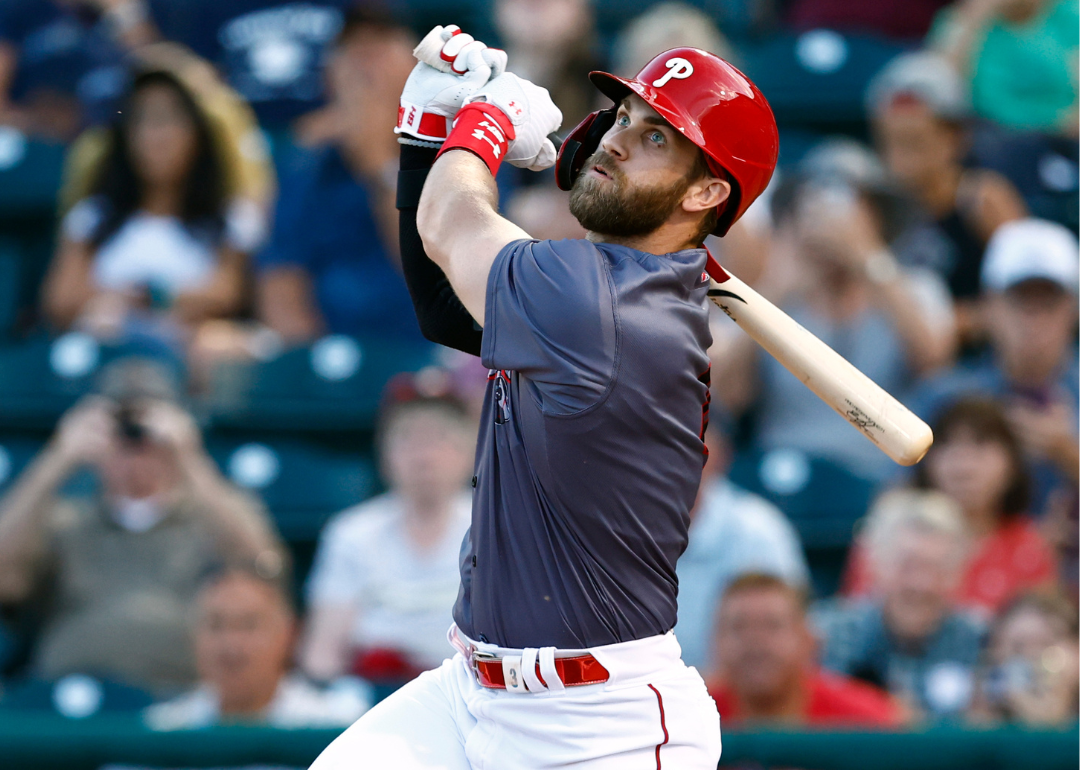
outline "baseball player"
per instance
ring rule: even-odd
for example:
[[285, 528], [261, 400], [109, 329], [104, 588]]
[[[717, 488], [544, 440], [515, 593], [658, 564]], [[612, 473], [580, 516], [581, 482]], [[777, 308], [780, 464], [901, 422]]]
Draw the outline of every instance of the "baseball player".
[[[706, 234], [724, 234], [767, 185], [777, 160], [776, 121], [761, 93], [735, 68], [708, 52], [686, 47], [662, 53], [631, 80], [596, 71], [589, 77], [614, 105], [589, 116], [556, 151], [548, 138], [562, 119], [545, 90], [504, 71], [505, 57], [452, 27], [433, 31], [446, 73], [421, 62], [404, 89], [399, 117], [402, 148], [398, 198], [403, 262], [421, 327], [432, 340], [479, 355], [490, 371], [476, 455], [472, 525], [461, 550], [461, 586], [449, 635], [457, 655], [389, 696], [332, 743], [312, 766], [316, 769], [389, 768], [465, 770], [535, 768], [714, 769], [721, 749], [718, 713], [697, 671], [682, 664], [676, 637], [676, 562], [687, 544], [688, 516], [700, 482], [709, 399]], [[570, 209], [589, 233], [584, 240], [538, 241], [498, 214], [494, 175], [502, 161], [537, 170], [555, 164], [559, 185], [570, 190]]]

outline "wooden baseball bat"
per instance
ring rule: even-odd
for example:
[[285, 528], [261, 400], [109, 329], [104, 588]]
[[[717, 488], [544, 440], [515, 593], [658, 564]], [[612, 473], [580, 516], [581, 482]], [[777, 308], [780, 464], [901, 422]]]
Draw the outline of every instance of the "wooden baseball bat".
[[707, 296], [759, 344], [813, 392], [897, 463], [907, 466], [917, 463], [926, 453], [934, 439], [930, 427], [848, 361], [745, 283], [722, 268], [710, 255], [706, 269], [712, 280]]

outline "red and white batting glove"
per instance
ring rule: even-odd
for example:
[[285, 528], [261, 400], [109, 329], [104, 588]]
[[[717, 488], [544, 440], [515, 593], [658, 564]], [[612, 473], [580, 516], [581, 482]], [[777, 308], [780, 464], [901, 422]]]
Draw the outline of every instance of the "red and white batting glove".
[[558, 130], [562, 121], [562, 113], [551, 99], [547, 90], [509, 72], [495, 78], [472, 94], [455, 119], [452, 132], [443, 146], [442, 152], [455, 148], [468, 149], [483, 160], [494, 175], [503, 159], [521, 168], [538, 171], [552, 166], [556, 158], [556, 150], [548, 135]]
[[506, 64], [506, 53], [498, 49], [491, 49], [453, 25], [433, 28], [414, 50], [414, 55], [420, 60], [411, 73], [401, 95], [396, 133], [418, 140], [438, 144], [445, 140], [449, 132], [450, 122], [465, 101], [491, 78], [502, 74]]

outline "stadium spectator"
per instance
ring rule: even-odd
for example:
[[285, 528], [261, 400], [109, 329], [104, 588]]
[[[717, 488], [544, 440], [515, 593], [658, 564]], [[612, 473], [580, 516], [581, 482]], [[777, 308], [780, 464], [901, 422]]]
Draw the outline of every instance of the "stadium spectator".
[[969, 116], [969, 105], [964, 85], [947, 60], [932, 52], [916, 52], [897, 56], [874, 79], [867, 90], [867, 108], [881, 157], [895, 180], [920, 203], [935, 225], [919, 232], [917, 259], [945, 275], [956, 304], [958, 325], [962, 339], [976, 341], [982, 336], [976, 305], [981, 265], [987, 241], [1002, 223], [1026, 216], [1026, 207], [1018, 192], [1006, 178], [996, 172], [963, 166], [968, 140], [966, 122]]
[[548, 90], [553, 100], [562, 112], [564, 129], [572, 128], [596, 107], [597, 94], [585, 76], [591, 71], [603, 69], [597, 57], [592, 4], [586, 0], [496, 0], [494, 10], [496, 27], [514, 73]]
[[[850, 163], [850, 145], [833, 143], [826, 149], [837, 158], [814, 158], [813, 172], [787, 180], [773, 196], [775, 228], [771, 240], [773, 245], [758, 290], [891, 393], [902, 393], [919, 376], [949, 362], [953, 347], [953, 318], [947, 290], [930, 269], [901, 269], [883, 237], [881, 214], [873, 202], [867, 174], [853, 170], [876, 163], [868, 150], [859, 150], [860, 164]], [[715, 378], [714, 391], [721, 405], [737, 416], [755, 407], [754, 444], [763, 449], [792, 448], [829, 461], [870, 482], [878, 482], [894, 471], [893, 463], [869, 443], [852, 441], [847, 433], [837, 429], [834, 412], [745, 335], [737, 335], [715, 350], [714, 365], [724, 376]]]
[[896, 727], [902, 722], [902, 710], [881, 689], [854, 679], [819, 669], [815, 661], [815, 642], [806, 620], [804, 594], [774, 575], [751, 572], [736, 578], [726, 589], [718, 615], [715, 636], [715, 656], [719, 662], [718, 675], [710, 680], [709, 688], [725, 726], [743, 722], [785, 724], [795, 727]]
[[974, 668], [978, 660], [984, 629], [977, 619], [958, 610], [952, 597], [963, 568], [967, 541], [961, 511], [951, 499], [937, 492], [907, 490], [888, 492], [877, 501], [867, 523], [864, 541], [875, 572], [876, 595], [872, 600], [828, 604], [820, 608], [813, 617], [821, 645], [821, 659], [823, 667], [886, 688], [915, 714], [937, 717], [959, 716], [968, 708], [971, 699]]
[[108, 12], [103, 19], [100, 11], [110, 0], [5, 0], [0, 6], [0, 125], [10, 125], [26, 133], [64, 142], [73, 139], [88, 117], [102, 119], [107, 109], [122, 93], [126, 81], [122, 64], [123, 46], [115, 42]]
[[399, 149], [393, 132], [401, 89], [415, 62], [411, 54], [415, 41], [411, 32], [382, 14], [359, 10], [350, 13], [335, 44], [328, 65], [334, 142], [320, 150], [292, 175], [284, 178], [273, 231], [268, 247], [257, 256], [259, 317], [289, 343], [304, 343], [324, 333], [371, 334], [406, 340], [421, 340], [405, 283], [396, 265], [397, 215], [393, 205]]
[[1010, 128], [1035, 130], [1077, 137], [1078, 99], [1076, 60], [1080, 43], [1080, 6], [1076, 0], [961, 0], [940, 11], [928, 38], [928, 45], [944, 53], [969, 82], [974, 110], [980, 115]]
[[1075, 488], [1080, 478], [1076, 422], [1080, 385], [1076, 346], [1078, 278], [1080, 274], [1080, 256], [1076, 236], [1061, 225], [1031, 218], [1003, 224], [989, 242], [982, 270], [986, 325], [992, 350], [984, 359], [953, 369], [924, 384], [911, 399], [914, 411], [933, 423], [948, 406], [966, 393], [997, 398], [1004, 406], [1028, 458], [1033, 476], [1032, 515], [1041, 517], [1053, 490]]
[[670, 1], [654, 4], [623, 28], [613, 51], [613, 72], [621, 77], [632, 78], [659, 52], [679, 47], [694, 47], [711, 52], [729, 61], [736, 62], [737, 57], [730, 43], [710, 16], [698, 8], [682, 2]]
[[196, 599], [193, 637], [199, 684], [196, 689], [147, 709], [143, 718], [153, 730], [197, 729], [225, 723], [263, 724], [280, 728], [310, 728], [343, 727], [353, 723], [370, 705], [367, 688], [358, 680], [342, 680], [322, 689], [300, 675], [289, 671], [297, 627], [295, 613], [280, 579], [267, 579], [251, 569], [227, 568], [206, 580]]
[[792, 27], [799, 31], [825, 28], [905, 40], [921, 39], [927, 32], [936, 12], [951, 0], [877, 0], [871, 3], [860, 0], [792, 0], [784, 4], [786, 8], [786, 21]]
[[[104, 369], [100, 394], [83, 399], [64, 416], [52, 441], [23, 473], [0, 504], [0, 600], [9, 603], [32, 601], [43, 610], [43, 625], [31, 659], [30, 674], [50, 681], [70, 673], [83, 673], [156, 691], [192, 684], [195, 674], [187, 623], [187, 611], [206, 570], [220, 561], [251, 564], [270, 575], [283, 569], [283, 557], [273, 527], [258, 503], [226, 482], [204, 450], [198, 427], [177, 402], [175, 383], [159, 365], [145, 360], [126, 358]], [[65, 493], [65, 482], [86, 467], [100, 484], [97, 492], [85, 494]]]
[[1055, 594], [1029, 594], [1014, 601], [998, 616], [990, 632], [986, 665], [980, 672], [971, 717], [978, 722], [1009, 722], [1035, 726], [1068, 726], [1076, 723], [1080, 663], [1078, 650], [1076, 608]]
[[777, 576], [792, 586], [807, 587], [809, 573], [797, 532], [780, 511], [765, 500], [736, 486], [725, 475], [731, 451], [719, 429], [714, 424], [707, 433], [706, 440], [709, 451], [696, 504], [692, 510], [688, 546], [676, 565], [679, 584], [677, 623], [674, 630], [681, 646], [683, 662], [704, 671], [711, 670], [715, 661], [709, 660], [712, 625], [723, 594], [729, 583], [750, 572]]
[[236, 315], [244, 304], [247, 254], [261, 242], [264, 226], [261, 208], [252, 200], [230, 196], [229, 170], [219, 137], [192, 89], [171, 70], [150, 68], [137, 76], [94, 172], [89, 194], [69, 211], [63, 220], [60, 244], [43, 287], [44, 309], [53, 326], [60, 329], [77, 326], [109, 340], [149, 337], [181, 349], [203, 321]]
[[355, 0], [319, 0], [315, 2], [291, 2], [286, 0], [89, 0], [105, 9], [115, 29], [130, 46], [165, 40], [178, 42], [215, 65], [229, 83], [256, 110], [260, 123], [272, 127], [285, 126], [297, 117], [321, 105], [323, 94], [323, 67], [328, 47], [341, 28], [344, 11], [355, 4]]
[[[1027, 514], [1030, 484], [1021, 446], [1000, 405], [988, 399], [962, 399], [950, 407], [934, 425], [935, 443], [916, 471], [916, 485], [945, 493], [961, 507], [972, 544], [956, 597], [962, 606], [991, 616], [1018, 595], [1030, 589], [1052, 585], [1057, 575], [1053, 551]], [[872, 569], [861, 546], [854, 547], [846, 579], [848, 594], [865, 595], [872, 592]]]
[[1058, 566], [1058, 586], [1074, 605], [1080, 605], [1080, 544], [1080, 489], [1075, 486], [1057, 490], [1048, 500], [1046, 512], [1040, 524], [1041, 531], [1054, 549]]
[[307, 632], [301, 651], [301, 664], [312, 677], [325, 680], [350, 671], [376, 683], [401, 683], [421, 671], [436, 666], [454, 653], [446, 639], [459, 582], [459, 556], [463, 537], [471, 522], [471, 498], [465, 486], [471, 472], [473, 431], [465, 406], [449, 391], [449, 376], [440, 370], [426, 370], [417, 375], [400, 375], [390, 382], [380, 423], [378, 446], [388, 492], [337, 515], [324, 529], [308, 584], [309, 616]]

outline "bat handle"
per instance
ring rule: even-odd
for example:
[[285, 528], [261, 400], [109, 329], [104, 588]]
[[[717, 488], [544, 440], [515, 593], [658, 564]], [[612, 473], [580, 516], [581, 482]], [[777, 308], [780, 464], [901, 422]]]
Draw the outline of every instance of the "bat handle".
[[456, 26], [446, 27], [440, 26], [433, 27], [413, 50], [413, 55], [417, 60], [443, 72], [452, 73], [451, 63], [441, 58], [441, 52], [448, 39], [444, 34], [448, 29], [457, 30]]

